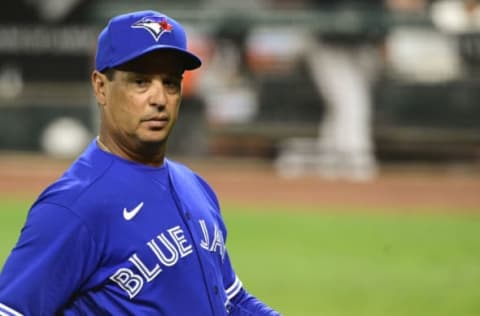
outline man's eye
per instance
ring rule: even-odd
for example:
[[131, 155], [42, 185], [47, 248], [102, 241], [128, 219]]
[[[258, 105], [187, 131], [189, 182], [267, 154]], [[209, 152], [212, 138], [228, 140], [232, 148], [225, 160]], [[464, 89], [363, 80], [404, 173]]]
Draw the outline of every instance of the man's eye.
[[180, 88], [180, 82], [173, 80], [165, 80], [164, 83], [165, 86], [170, 89], [176, 89]]
[[148, 81], [144, 78], [137, 78], [134, 80], [135, 84], [139, 85], [143, 85], [147, 83]]

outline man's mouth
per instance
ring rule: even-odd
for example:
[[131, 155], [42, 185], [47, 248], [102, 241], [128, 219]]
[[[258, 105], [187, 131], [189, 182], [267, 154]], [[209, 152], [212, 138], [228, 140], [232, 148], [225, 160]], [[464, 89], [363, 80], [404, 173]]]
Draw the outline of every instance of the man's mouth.
[[165, 127], [168, 123], [169, 122], [168, 117], [162, 116], [160, 117], [153, 117], [145, 119], [142, 120], [141, 123], [146, 125], [151, 129], [161, 129]]

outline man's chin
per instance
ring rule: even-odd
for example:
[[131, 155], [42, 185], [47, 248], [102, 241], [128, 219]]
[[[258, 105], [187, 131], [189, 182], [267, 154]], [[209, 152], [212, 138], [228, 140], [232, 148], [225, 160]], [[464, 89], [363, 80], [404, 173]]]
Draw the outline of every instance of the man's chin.
[[146, 143], [155, 143], [164, 142], [168, 136], [169, 133], [168, 133], [166, 129], [161, 129], [157, 130], [153, 129], [146, 129], [139, 131], [136, 135], [139, 140]]
[[140, 143], [145, 146], [161, 146], [165, 144], [167, 140], [168, 139], [164, 136], [148, 135], [144, 136], [139, 138]]

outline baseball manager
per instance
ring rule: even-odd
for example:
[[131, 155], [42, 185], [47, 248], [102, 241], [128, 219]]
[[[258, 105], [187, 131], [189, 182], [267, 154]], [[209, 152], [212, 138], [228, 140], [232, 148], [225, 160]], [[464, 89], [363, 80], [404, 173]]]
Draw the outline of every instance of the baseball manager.
[[31, 208], [20, 236], [0, 275], [0, 315], [158, 315], [181, 316], [244, 315], [279, 315], [244, 289], [231, 264], [225, 244], [227, 234], [215, 193], [204, 180], [188, 168], [165, 157], [167, 140], [177, 119], [181, 98], [182, 72], [200, 67], [200, 59], [187, 50], [185, 31], [179, 23], [164, 14], [153, 11], [140, 11], [113, 17], [99, 36], [94, 70], [91, 77], [92, 84], [101, 115], [100, 133], [64, 174], [41, 194]]

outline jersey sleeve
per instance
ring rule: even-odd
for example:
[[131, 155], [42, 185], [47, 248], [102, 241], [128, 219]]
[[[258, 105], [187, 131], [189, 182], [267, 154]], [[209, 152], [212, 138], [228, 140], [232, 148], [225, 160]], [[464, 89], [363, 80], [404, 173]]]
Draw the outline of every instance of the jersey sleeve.
[[194, 175], [196, 179], [200, 184], [203, 190], [206, 194], [206, 195], [212, 204], [214, 205], [218, 212], [220, 212], [220, 204], [217, 196], [215, 192], [212, 188], [207, 181], [197, 174]]
[[16, 245], [11, 252], [0, 275], [0, 315], [53, 315], [67, 304], [72, 295], [78, 290], [91, 272], [95, 264], [95, 244], [87, 228], [75, 214], [65, 207], [47, 203], [36, 204], [31, 210]]
[[281, 316], [281, 314], [271, 308], [257, 298], [250, 294], [243, 288], [236, 296], [232, 301], [232, 308], [230, 312], [230, 316]]
[[[222, 270], [223, 283], [226, 285], [225, 291], [230, 307], [231, 307], [229, 316], [280, 316], [280, 314], [268, 306], [257, 298], [246, 291], [241, 281], [235, 272], [232, 265], [227, 250], [223, 261]], [[220, 204], [214, 191], [206, 181], [197, 175], [197, 179], [201, 184], [211, 201], [215, 206], [218, 212], [219, 221], [226, 240], [227, 232], [220, 210]]]
[[226, 258], [224, 263], [223, 270], [224, 284], [228, 284], [225, 290], [230, 306], [230, 316], [280, 316], [280, 314], [272, 309], [264, 303], [254, 296], [247, 292], [238, 276], [235, 273], [233, 269], [227, 253]]

